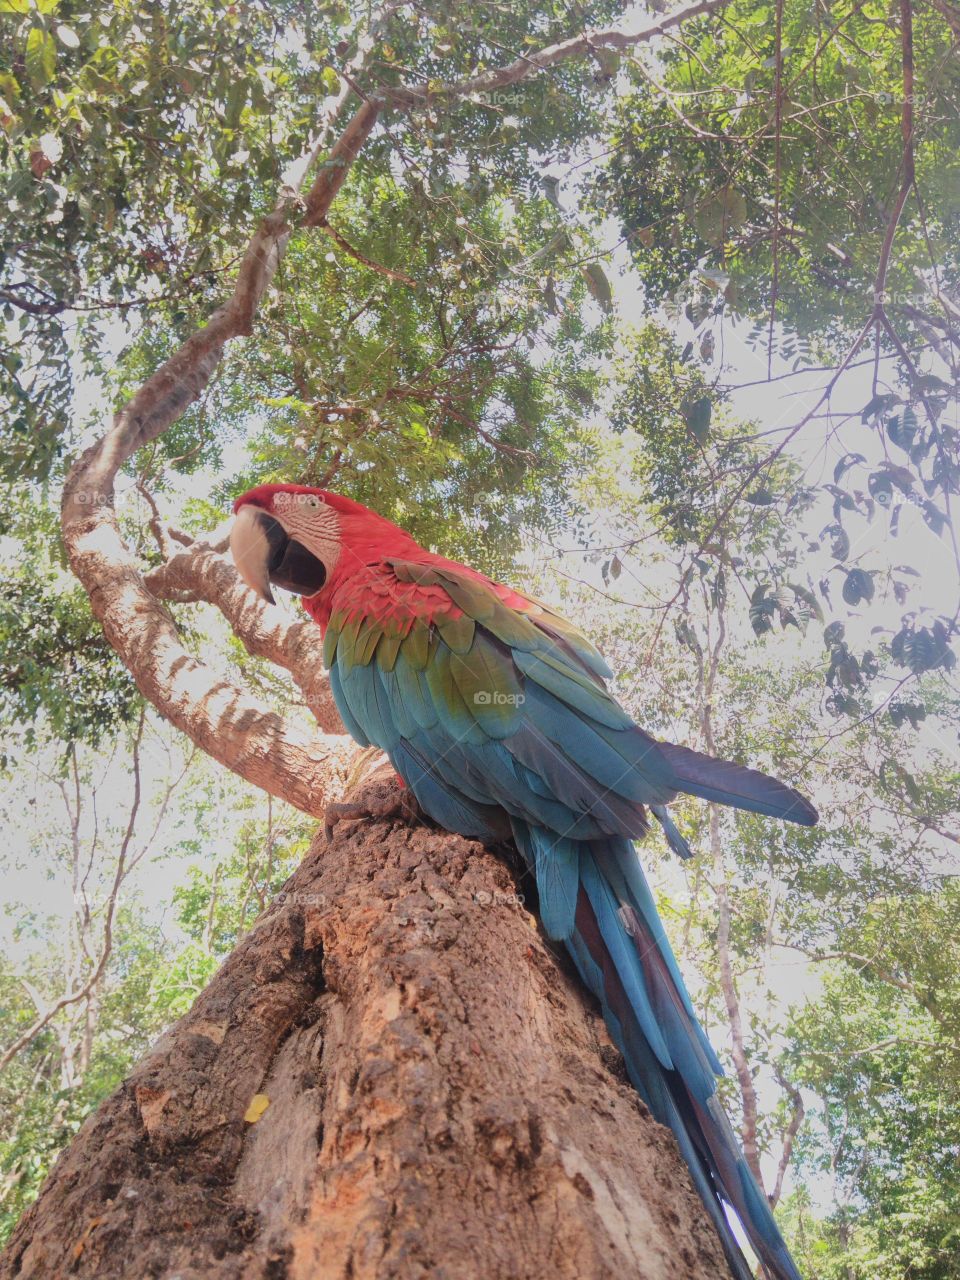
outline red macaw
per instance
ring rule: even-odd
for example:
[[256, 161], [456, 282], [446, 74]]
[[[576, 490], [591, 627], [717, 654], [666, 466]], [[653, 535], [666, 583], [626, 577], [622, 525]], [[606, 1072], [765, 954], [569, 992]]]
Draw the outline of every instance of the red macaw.
[[550, 938], [565, 943], [586, 985], [598, 998], [634, 1085], [657, 1119], [673, 1131], [739, 1280], [753, 1276], [731, 1232], [722, 1202], [734, 1206], [766, 1271], [777, 1280], [801, 1280], [763, 1195], [751, 1174], [717, 1095], [716, 1077], [723, 1069], [697, 1020], [632, 842], [647, 833], [646, 807], [658, 818], [674, 851], [686, 857], [691, 852], [663, 806], [682, 793], [807, 825], [817, 822], [816, 810], [799, 792], [757, 771], [653, 738], [634, 723], [604, 687], [610, 671], [590, 641], [547, 606], [422, 547], [397, 525], [342, 495], [289, 483], [255, 487], [237, 500], [230, 548], [241, 576], [258, 595], [272, 602], [271, 584], [296, 593], [322, 629], [332, 691], [344, 723], [357, 742], [382, 748], [426, 815], [451, 832], [490, 843], [512, 837], [536, 879], [542, 925]]

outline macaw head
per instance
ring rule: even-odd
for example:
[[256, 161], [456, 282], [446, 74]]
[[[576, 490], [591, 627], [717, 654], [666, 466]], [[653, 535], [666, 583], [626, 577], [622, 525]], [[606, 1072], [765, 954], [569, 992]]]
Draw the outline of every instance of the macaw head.
[[273, 604], [272, 585], [313, 600], [361, 566], [388, 555], [409, 555], [421, 550], [416, 542], [398, 526], [355, 501], [325, 490], [292, 484], [264, 484], [248, 491], [234, 502], [235, 521], [230, 536], [230, 551], [241, 577], [258, 596]]

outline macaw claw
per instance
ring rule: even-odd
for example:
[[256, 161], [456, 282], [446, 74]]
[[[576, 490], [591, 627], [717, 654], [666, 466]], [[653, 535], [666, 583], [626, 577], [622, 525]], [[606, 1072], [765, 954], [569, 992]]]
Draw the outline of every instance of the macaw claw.
[[329, 804], [324, 811], [324, 827], [325, 837], [328, 842], [333, 839], [335, 828], [343, 821], [383, 821], [396, 817], [409, 825], [421, 821], [424, 815], [412, 792], [401, 783], [397, 794], [385, 797], [373, 796], [354, 802], [338, 802]]

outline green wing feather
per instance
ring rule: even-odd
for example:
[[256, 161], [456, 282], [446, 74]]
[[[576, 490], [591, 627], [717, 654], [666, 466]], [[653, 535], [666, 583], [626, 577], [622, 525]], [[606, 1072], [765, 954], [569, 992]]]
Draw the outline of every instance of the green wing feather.
[[362, 618], [357, 617], [346, 620], [341, 628], [336, 650], [336, 660], [343, 673], [347, 674], [354, 664], [358, 638], [362, 623]]
[[323, 660], [325, 668], [329, 670], [335, 658], [340, 634], [341, 618], [335, 614], [329, 621], [324, 638], [323, 653]]
[[380, 641], [385, 633], [385, 625], [379, 620], [372, 617], [365, 617], [359, 629], [353, 655], [353, 664], [359, 666], [367, 666], [371, 661]]
[[628, 715], [603, 688], [590, 678], [553, 656], [549, 651], [532, 654], [519, 652], [514, 654], [514, 661], [523, 673], [564, 703], [603, 725], [617, 730], [627, 728], [633, 723]]
[[430, 627], [420, 619], [413, 621], [410, 631], [401, 643], [400, 649], [407, 662], [415, 669], [420, 671], [424, 670], [429, 659], [430, 647]]
[[[354, 666], [368, 666], [374, 659], [383, 672], [392, 674], [413, 719], [425, 729], [440, 719], [451, 734], [461, 740], [505, 739], [518, 730], [522, 720], [524, 678], [531, 679], [571, 707], [610, 729], [628, 726], [630, 717], [610, 698], [601, 681], [607, 669], [596, 649], [570, 624], [534, 599], [495, 586], [454, 568], [392, 559], [386, 563], [398, 586], [386, 618], [364, 611], [364, 601], [371, 599], [360, 579], [353, 580], [348, 597], [332, 612], [324, 645], [324, 659], [328, 667], [335, 659], [346, 676]], [[374, 603], [384, 594], [383, 577], [376, 579]]]
[[453, 654], [450, 665], [452, 674], [463, 701], [479, 724], [492, 738], [504, 738], [515, 732], [521, 720], [523, 699], [521, 684], [511, 658], [500, 651], [478, 630], [470, 650], [464, 654]]
[[438, 625], [442, 638], [450, 649], [456, 654], [466, 654], [470, 649], [474, 641], [475, 625], [473, 618], [463, 614], [459, 618], [446, 620], [438, 620]]
[[425, 671], [427, 683], [441, 724], [456, 740], [473, 745], [482, 745], [487, 735], [475, 716], [475, 707], [465, 702], [453, 673], [453, 665], [459, 658], [444, 644], [439, 644], [435, 649]]
[[385, 629], [381, 637], [376, 650], [376, 659], [382, 669], [389, 672], [394, 669], [403, 639], [402, 629], [398, 624]]

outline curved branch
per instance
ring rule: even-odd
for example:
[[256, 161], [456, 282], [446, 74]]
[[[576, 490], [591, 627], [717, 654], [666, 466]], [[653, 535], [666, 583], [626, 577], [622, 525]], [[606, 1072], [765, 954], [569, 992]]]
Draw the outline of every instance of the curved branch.
[[785, 1176], [790, 1164], [796, 1140], [805, 1115], [805, 1107], [800, 1090], [786, 1078], [779, 1067], [774, 1067], [774, 1074], [780, 1087], [789, 1095], [791, 1108], [789, 1121], [783, 1136], [783, 1143], [775, 1177], [774, 1188], [769, 1197], [771, 1205], [775, 1207], [779, 1201], [782, 1193]]
[[[243, 258], [231, 298], [147, 380], [116, 416], [110, 431], [75, 462], [65, 485], [62, 504], [62, 532], [71, 567], [85, 589], [108, 639], [130, 671], [143, 695], [166, 717], [211, 756], [256, 785], [317, 817], [322, 813], [329, 780], [342, 772], [352, 751], [341, 735], [311, 738], [292, 727], [188, 653], [168, 612], [148, 589], [138, 565], [122, 538], [113, 506], [117, 471], [138, 449], [161, 434], [204, 391], [230, 338], [250, 333], [258, 305], [270, 285], [292, 229], [291, 218], [300, 202], [289, 188], [252, 237]], [[376, 121], [379, 107], [365, 101], [345, 128], [302, 205], [308, 218], [324, 216]]]
[[197, 542], [145, 576], [146, 588], [158, 599], [183, 598], [183, 594], [216, 605], [251, 655], [265, 659], [287, 670], [303, 693], [305, 702], [324, 733], [344, 735], [345, 731], [335, 706], [323, 662], [323, 644], [320, 631], [311, 620], [292, 621], [283, 610], [260, 601], [246, 586], [229, 558], [208, 542]]

